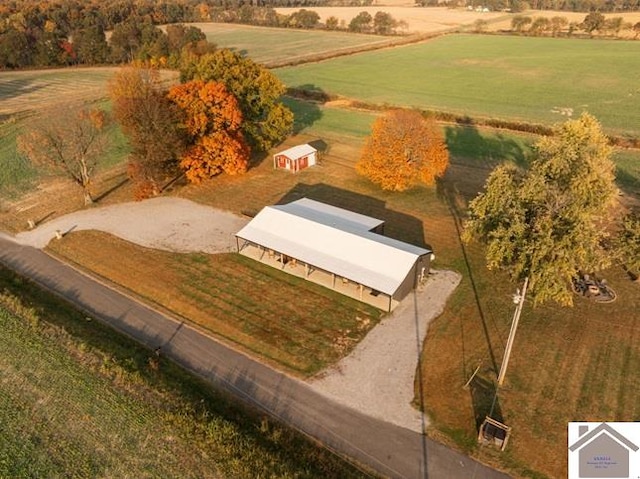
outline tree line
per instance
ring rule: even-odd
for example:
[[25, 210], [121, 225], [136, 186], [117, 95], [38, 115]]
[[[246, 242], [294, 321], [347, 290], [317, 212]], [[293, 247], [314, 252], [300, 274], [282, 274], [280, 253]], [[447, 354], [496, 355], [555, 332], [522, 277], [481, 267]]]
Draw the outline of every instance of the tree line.
[[469, 1], [453, 0], [447, 0], [444, 2], [437, 0], [415, 0], [415, 3], [420, 6], [447, 6], [453, 8], [470, 6], [474, 8], [479, 7], [485, 7], [493, 11], [510, 11], [516, 13], [531, 9], [536, 10], [566, 11], [579, 12], [591, 12], [591, 11], [608, 13], [623, 12], [627, 12], [640, 10], [640, 0], [473, 0]]
[[567, 18], [562, 16], [555, 16], [550, 18], [541, 16], [533, 17], [522, 15], [516, 15], [512, 18], [511, 25], [512, 31], [523, 34], [538, 36], [543, 35], [548, 35], [557, 36], [561, 35], [570, 36], [576, 32], [581, 31], [593, 37], [596, 32], [599, 34], [613, 36], [619, 36], [622, 31], [632, 31], [636, 39], [640, 34], [640, 22], [633, 23], [629, 22], [625, 22], [623, 17], [613, 17], [607, 18], [602, 14], [598, 12], [592, 12], [587, 14], [582, 22], [569, 22]]
[[[318, 13], [303, 8], [289, 15], [278, 14], [273, 8], [277, 5], [288, 6], [294, 2], [269, 2], [267, 6], [262, 6], [260, 1], [247, 2], [231, 0], [167, 0], [158, 2], [149, 0], [121, 1], [95, 1], [63, 0], [59, 2], [32, 2], [28, 0], [13, 0], [0, 5], [0, 68], [17, 69], [17, 68], [120, 63], [134, 60], [164, 59], [175, 66], [184, 46], [203, 52], [207, 49], [205, 34], [193, 27], [178, 27], [164, 31], [157, 26], [191, 22], [230, 22], [273, 27], [342, 29], [356, 32], [388, 35], [393, 34], [404, 25], [385, 12], [379, 12], [373, 17], [366, 12], [359, 13], [347, 26], [332, 16], [324, 25], [320, 24]], [[300, 3], [311, 7], [325, 2], [320, 0], [312, 0]]]

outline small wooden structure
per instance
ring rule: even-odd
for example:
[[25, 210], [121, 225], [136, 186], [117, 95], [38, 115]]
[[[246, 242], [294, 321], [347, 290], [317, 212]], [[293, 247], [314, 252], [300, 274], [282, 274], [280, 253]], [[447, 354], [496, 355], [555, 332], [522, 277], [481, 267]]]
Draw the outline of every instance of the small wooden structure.
[[492, 444], [500, 448], [501, 452], [505, 450], [512, 428], [488, 416], [487, 415], [480, 427], [478, 437], [478, 442], [481, 444]]
[[317, 150], [309, 144], [305, 144], [301, 145], [298, 145], [278, 153], [274, 155], [274, 168], [279, 169], [286, 169], [294, 173], [314, 165], [317, 163]]

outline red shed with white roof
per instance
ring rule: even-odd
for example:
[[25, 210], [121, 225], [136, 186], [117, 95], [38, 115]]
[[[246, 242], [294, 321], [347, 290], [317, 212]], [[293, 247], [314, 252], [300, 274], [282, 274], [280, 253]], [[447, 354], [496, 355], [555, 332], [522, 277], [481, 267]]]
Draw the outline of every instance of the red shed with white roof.
[[286, 169], [294, 173], [316, 164], [317, 160], [317, 150], [309, 144], [305, 144], [301, 145], [298, 145], [278, 153], [274, 155], [274, 168], [279, 169]]

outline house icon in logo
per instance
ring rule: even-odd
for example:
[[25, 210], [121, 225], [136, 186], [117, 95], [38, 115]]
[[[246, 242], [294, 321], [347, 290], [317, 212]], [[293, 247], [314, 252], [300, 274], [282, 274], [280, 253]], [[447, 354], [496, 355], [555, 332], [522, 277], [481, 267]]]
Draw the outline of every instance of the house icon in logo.
[[569, 447], [570, 452], [579, 454], [579, 478], [629, 478], [629, 459], [630, 451], [635, 452], [640, 448], [606, 423], [602, 423], [590, 431], [587, 425], [579, 425], [579, 439]]

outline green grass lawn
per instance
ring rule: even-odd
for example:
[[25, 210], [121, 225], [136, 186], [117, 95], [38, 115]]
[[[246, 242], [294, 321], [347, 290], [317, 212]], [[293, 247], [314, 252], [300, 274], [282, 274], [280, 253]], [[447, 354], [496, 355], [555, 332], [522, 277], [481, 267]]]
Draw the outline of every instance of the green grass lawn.
[[[93, 232], [70, 233], [64, 240], [50, 244], [52, 250], [84, 266], [150, 301], [191, 321], [214, 334], [230, 340], [255, 353], [301, 375], [311, 375], [336, 362], [345, 354], [376, 324], [381, 315], [379, 310], [304, 280], [236, 254], [205, 255], [201, 254], [178, 254], [143, 248], [103, 233]], [[296, 291], [295, 300], [291, 297], [291, 291]], [[117, 256], [119, 260], [115, 262], [109, 259]]]
[[215, 23], [198, 23], [197, 25], [206, 35], [208, 40], [220, 47], [229, 48], [244, 54], [261, 63], [278, 62], [297, 59], [330, 52], [335, 52], [365, 45], [380, 44], [388, 43], [390, 39], [374, 35], [354, 34], [342, 32], [317, 31], [255, 27], [246, 25]]
[[61, 301], [0, 267], [0, 351], [0, 425], [0, 477], [179, 477], [184, 478], [237, 477], [369, 477], [309, 440], [220, 394], [163, 358], [154, 365], [152, 353], [97, 321], [90, 320]]
[[16, 139], [21, 130], [20, 122], [13, 120], [8, 120], [0, 125], [0, 198], [13, 198], [27, 190], [33, 185], [38, 173], [28, 160], [17, 152], [16, 143]]
[[640, 92], [637, 81], [637, 73], [640, 69], [640, 43], [629, 41], [585, 40], [501, 36], [449, 35], [420, 44], [381, 50], [275, 70], [277, 75], [290, 87], [322, 89], [327, 92], [373, 103], [449, 111], [461, 115], [480, 116], [549, 124], [565, 120], [559, 109], [572, 109], [574, 117], [585, 110], [595, 115], [608, 131], [636, 136], [640, 134]]

